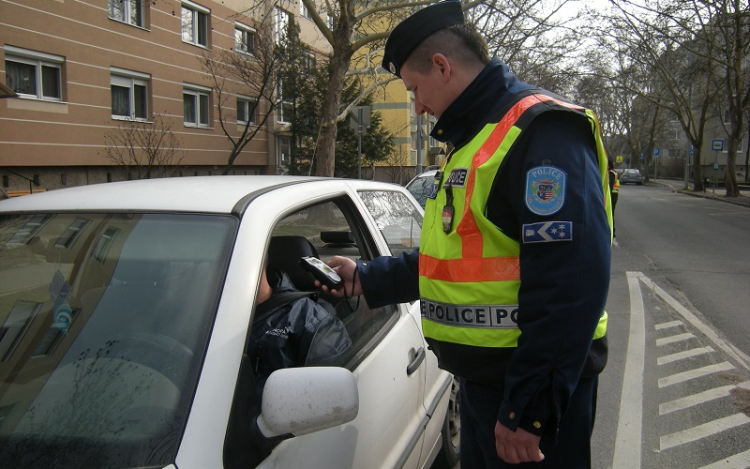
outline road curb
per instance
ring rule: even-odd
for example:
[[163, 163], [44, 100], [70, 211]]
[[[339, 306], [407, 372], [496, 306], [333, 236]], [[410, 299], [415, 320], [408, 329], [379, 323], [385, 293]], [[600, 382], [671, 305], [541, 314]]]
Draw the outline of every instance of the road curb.
[[674, 187], [673, 185], [666, 181], [659, 181], [651, 180], [648, 182], [668, 187], [672, 190], [673, 193], [679, 193], [696, 197], [716, 200], [719, 201], [736, 205], [750, 208], [750, 197], [743, 195], [739, 195], [738, 197], [734, 198], [712, 194], [697, 192]]

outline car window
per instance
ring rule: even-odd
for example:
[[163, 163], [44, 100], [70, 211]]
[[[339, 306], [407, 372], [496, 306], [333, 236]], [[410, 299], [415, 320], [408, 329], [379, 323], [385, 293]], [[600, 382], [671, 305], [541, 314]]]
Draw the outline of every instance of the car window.
[[431, 190], [435, 180], [434, 171], [429, 173], [425, 173], [415, 178], [408, 183], [406, 187], [423, 208], [425, 207], [427, 197]]
[[168, 214], [66, 214], [46, 213], [0, 217], [0, 441], [0, 467], [37, 467], [78, 468], [92, 465], [113, 468], [165, 466], [174, 461], [199, 373], [237, 225], [233, 217]]
[[[331, 201], [303, 208], [281, 220], [272, 230], [272, 239], [285, 237], [288, 241], [299, 237], [305, 238], [314, 250], [314, 255], [324, 261], [328, 261], [335, 255], [348, 257], [355, 260], [360, 258], [369, 259], [374, 251], [372, 237], [361, 229], [364, 225], [350, 203], [342, 199]], [[371, 309], [363, 299], [356, 297], [344, 300], [322, 295], [322, 300], [332, 305], [336, 315], [344, 324], [352, 343], [347, 352], [337, 357], [330, 365], [353, 367], [370, 347], [370, 343], [389, 323], [396, 313], [397, 308], [393, 306]], [[299, 290], [317, 291], [313, 284], [313, 277], [304, 271], [298, 264], [287, 263], [290, 277], [295, 281], [295, 285]], [[290, 251], [295, 248], [290, 245]]]
[[[412, 250], [419, 247], [419, 242], [423, 216], [407, 196], [400, 192], [394, 191], [360, 191], [359, 195], [364, 203], [387, 242], [393, 256], [397, 256], [402, 252]], [[434, 179], [429, 177], [430, 185]]]

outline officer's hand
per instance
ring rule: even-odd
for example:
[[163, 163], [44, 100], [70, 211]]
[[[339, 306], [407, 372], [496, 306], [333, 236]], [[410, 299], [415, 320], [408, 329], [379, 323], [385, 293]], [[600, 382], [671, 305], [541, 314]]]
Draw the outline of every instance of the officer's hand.
[[326, 263], [335, 270], [344, 280], [344, 289], [330, 289], [316, 280], [315, 283], [322, 291], [338, 297], [344, 297], [345, 291], [348, 297], [358, 296], [362, 294], [362, 288], [358, 277], [354, 279], [356, 268], [356, 264], [351, 258], [339, 256], [335, 256]]
[[510, 430], [498, 421], [495, 428], [496, 448], [499, 457], [507, 463], [516, 464], [524, 462], [540, 462], [545, 458], [539, 447], [540, 437], [519, 428], [515, 432]]

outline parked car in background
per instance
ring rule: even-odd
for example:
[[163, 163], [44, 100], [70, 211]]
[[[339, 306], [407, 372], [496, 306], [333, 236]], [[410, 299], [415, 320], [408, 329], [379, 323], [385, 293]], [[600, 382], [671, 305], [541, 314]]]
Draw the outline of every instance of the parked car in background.
[[422, 208], [424, 208], [426, 203], [427, 197], [433, 185], [438, 169], [430, 169], [418, 175], [408, 182], [405, 187], [414, 197], [418, 201]]
[[266, 261], [284, 269], [300, 291], [316, 291], [310, 274], [299, 267], [299, 257], [309, 254], [325, 261], [336, 254], [365, 260], [418, 246], [422, 212], [403, 187], [371, 181], [275, 176], [216, 176], [133, 181], [71, 188], [0, 201], [0, 468], [38, 467], [73, 468], [338, 468], [428, 468], [436, 462], [451, 468], [458, 458], [457, 380], [438, 366], [422, 335], [418, 302], [371, 309], [363, 298], [329, 298], [352, 343], [330, 366], [289, 368], [272, 372], [261, 396], [256, 395], [254, 367], [247, 354], [261, 272]]
[[625, 169], [619, 177], [621, 184], [631, 184], [642, 185], [644, 181], [644, 177], [638, 169]]

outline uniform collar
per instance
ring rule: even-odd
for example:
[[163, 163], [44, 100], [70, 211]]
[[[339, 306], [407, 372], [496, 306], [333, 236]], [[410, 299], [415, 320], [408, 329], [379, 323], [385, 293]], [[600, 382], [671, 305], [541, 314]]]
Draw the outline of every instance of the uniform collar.
[[514, 94], [533, 87], [522, 82], [513, 74], [509, 70], [506, 64], [495, 57], [485, 67], [480, 73], [446, 110], [435, 125], [430, 136], [441, 142], [449, 142], [458, 148], [468, 139], [472, 137], [486, 124], [492, 121]]

